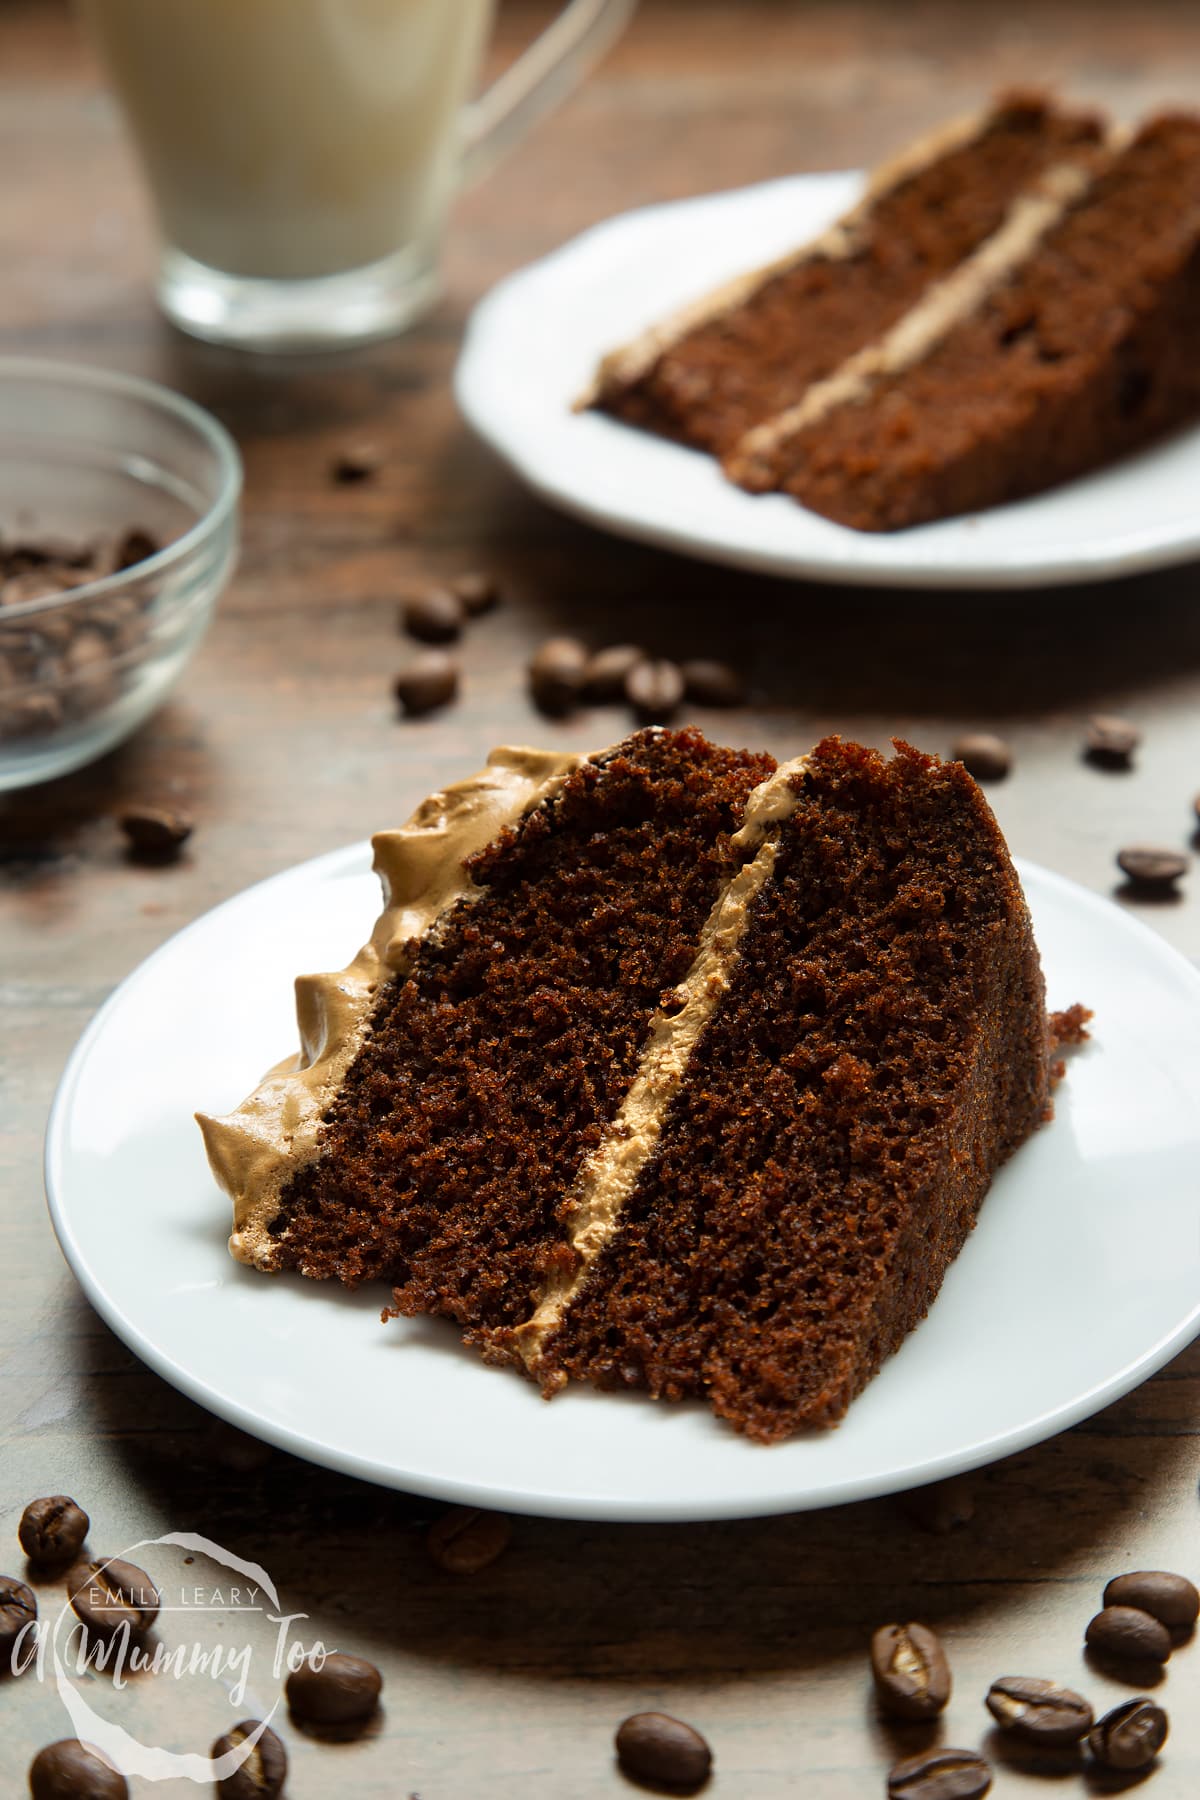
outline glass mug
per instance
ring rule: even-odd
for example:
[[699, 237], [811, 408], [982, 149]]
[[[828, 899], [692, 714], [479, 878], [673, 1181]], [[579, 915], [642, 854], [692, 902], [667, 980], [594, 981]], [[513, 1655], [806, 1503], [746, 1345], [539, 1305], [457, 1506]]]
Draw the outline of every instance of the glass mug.
[[79, 0], [140, 152], [164, 237], [158, 281], [159, 300], [172, 322], [197, 337], [261, 351], [331, 348], [396, 332], [425, 310], [437, 292], [437, 256], [446, 215], [457, 187], [486, 171], [600, 56], [632, 13], [636, 0], [573, 0], [510, 69], [474, 103], [466, 104], [491, 24], [492, 0]]

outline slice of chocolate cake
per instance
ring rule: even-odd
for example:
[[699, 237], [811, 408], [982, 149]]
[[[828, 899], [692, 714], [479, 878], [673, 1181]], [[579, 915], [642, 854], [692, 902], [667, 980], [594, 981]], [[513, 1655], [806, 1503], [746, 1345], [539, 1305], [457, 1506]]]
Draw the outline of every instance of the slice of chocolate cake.
[[604, 359], [592, 393], [583, 400], [630, 423], [717, 454], [729, 453], [751, 427], [797, 403], [809, 388], [891, 327], [931, 285], [958, 265], [1001, 225], [1014, 199], [1046, 168], [1075, 159], [1100, 140], [1101, 126], [1092, 114], [1058, 110], [1039, 94], [1017, 93], [1002, 97], [990, 112], [958, 121], [919, 141], [875, 174], [862, 201], [828, 231], [781, 260], [727, 284]]
[[1001, 230], [887, 333], [783, 413], [748, 432], [726, 457], [729, 476], [754, 491], [781, 490], [837, 522], [870, 531], [897, 529], [1021, 498], [1107, 464], [1200, 414], [1200, 361], [1194, 352], [1200, 324], [1200, 115], [1160, 116], [1091, 172], [1078, 166], [1055, 169], [1016, 204]]
[[1021, 891], [994, 818], [967, 771], [899, 745], [894, 759], [831, 738], [791, 764], [711, 746], [697, 732], [650, 731], [587, 759], [500, 751], [483, 775], [427, 802], [407, 829], [375, 840], [388, 903], [369, 945], [345, 974], [299, 983], [304, 1049], [226, 1120], [201, 1119], [214, 1172], [235, 1201], [234, 1255], [265, 1269], [393, 1283], [395, 1312], [448, 1314], [490, 1360], [516, 1363], [551, 1393], [571, 1376], [673, 1398], [701, 1396], [739, 1429], [765, 1442], [833, 1421], [927, 1309], [971, 1226], [995, 1169], [1048, 1112], [1049, 1050], [1041, 975]]

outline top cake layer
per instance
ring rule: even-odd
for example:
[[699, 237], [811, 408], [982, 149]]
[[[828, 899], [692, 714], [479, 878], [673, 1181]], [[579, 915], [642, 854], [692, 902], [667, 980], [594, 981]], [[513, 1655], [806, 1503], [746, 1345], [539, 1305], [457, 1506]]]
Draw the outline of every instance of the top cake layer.
[[1058, 110], [1037, 94], [1012, 94], [987, 113], [956, 123], [922, 140], [876, 174], [862, 202], [828, 232], [780, 261], [728, 284], [605, 359], [589, 402], [629, 422], [717, 454], [727, 453], [751, 427], [795, 404], [806, 390], [895, 323], [930, 284], [954, 269], [1001, 225], [1012, 202], [1043, 170], [1086, 154], [1102, 137], [1095, 115]]

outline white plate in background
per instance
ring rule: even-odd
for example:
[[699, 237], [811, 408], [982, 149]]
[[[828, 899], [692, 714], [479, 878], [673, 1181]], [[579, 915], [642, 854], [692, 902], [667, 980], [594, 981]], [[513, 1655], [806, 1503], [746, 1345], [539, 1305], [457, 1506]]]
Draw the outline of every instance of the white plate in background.
[[863, 177], [851, 172], [791, 177], [736, 191], [640, 209], [601, 224], [497, 286], [473, 313], [455, 377], [456, 399], [470, 424], [532, 489], [554, 505], [615, 533], [715, 561], [779, 575], [855, 584], [904, 587], [1015, 588], [1080, 582], [1169, 565], [1200, 554], [1200, 427], [1189, 429], [1112, 467], [1026, 501], [898, 533], [865, 534], [831, 523], [780, 495], [751, 496], [727, 481], [711, 458], [597, 414], [571, 410], [603, 355], [718, 283], [788, 252], [827, 225], [860, 196]]

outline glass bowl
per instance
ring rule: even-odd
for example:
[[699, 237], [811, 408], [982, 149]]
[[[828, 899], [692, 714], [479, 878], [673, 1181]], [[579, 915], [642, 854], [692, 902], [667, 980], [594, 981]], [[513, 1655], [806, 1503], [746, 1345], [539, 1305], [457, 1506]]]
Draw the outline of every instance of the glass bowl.
[[241, 465], [237, 449], [224, 428], [197, 405], [153, 383], [86, 367], [0, 357], [0, 541], [6, 546], [130, 542], [128, 553], [137, 554], [136, 533], [163, 547], [114, 572], [42, 598], [21, 599], [22, 578], [0, 584], [0, 791], [23, 787], [67, 772], [98, 757], [133, 732], [163, 700], [202, 637], [235, 562]]

